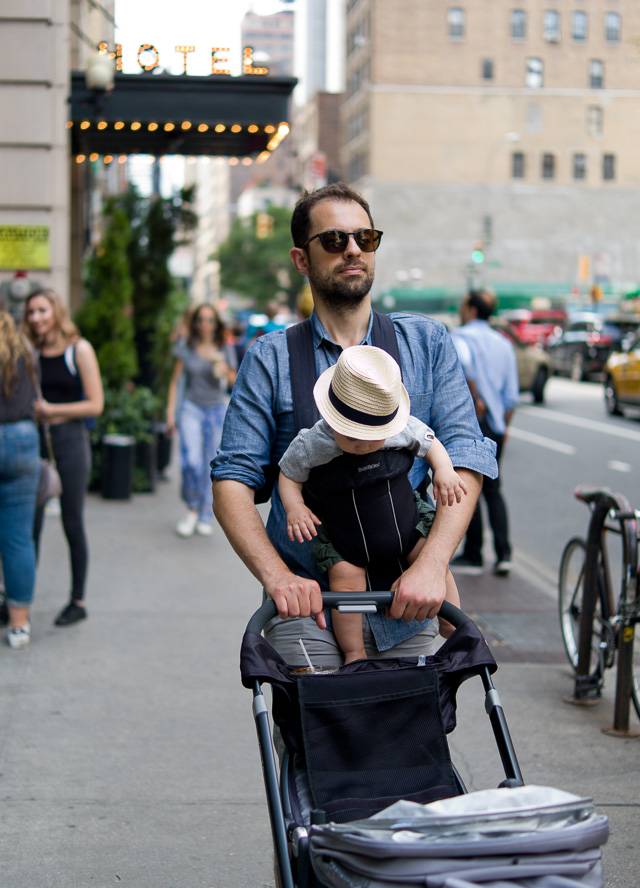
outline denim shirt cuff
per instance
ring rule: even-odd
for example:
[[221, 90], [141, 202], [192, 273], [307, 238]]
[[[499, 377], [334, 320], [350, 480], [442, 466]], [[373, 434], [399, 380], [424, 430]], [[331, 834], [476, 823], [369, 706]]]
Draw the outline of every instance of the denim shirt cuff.
[[455, 443], [451, 446], [447, 447], [447, 451], [454, 467], [467, 469], [478, 472], [493, 480], [498, 477], [498, 466], [496, 458], [496, 443], [487, 437], [480, 440], [467, 440]]

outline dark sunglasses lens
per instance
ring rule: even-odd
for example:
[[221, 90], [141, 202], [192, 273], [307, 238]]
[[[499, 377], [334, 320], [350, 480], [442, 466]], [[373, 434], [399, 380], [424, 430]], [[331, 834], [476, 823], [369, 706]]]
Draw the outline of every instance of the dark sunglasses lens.
[[380, 241], [380, 235], [375, 229], [363, 229], [354, 234], [354, 236], [359, 248], [365, 252], [372, 252], [376, 250]]
[[348, 236], [345, 232], [338, 230], [329, 230], [321, 234], [319, 238], [325, 251], [329, 253], [339, 253], [344, 251], [348, 242]]

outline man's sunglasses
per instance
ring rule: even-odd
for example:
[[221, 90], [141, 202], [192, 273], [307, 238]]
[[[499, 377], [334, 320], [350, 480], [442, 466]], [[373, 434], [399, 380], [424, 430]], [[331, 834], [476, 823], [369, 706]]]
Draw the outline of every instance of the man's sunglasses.
[[303, 247], [304, 250], [315, 238], [318, 238], [323, 248], [327, 253], [334, 254], [342, 253], [347, 249], [350, 237], [353, 236], [359, 249], [364, 252], [373, 252], [377, 250], [380, 244], [383, 232], [370, 228], [363, 228], [357, 231], [347, 232], [336, 229], [328, 230], [317, 234], [311, 237]]

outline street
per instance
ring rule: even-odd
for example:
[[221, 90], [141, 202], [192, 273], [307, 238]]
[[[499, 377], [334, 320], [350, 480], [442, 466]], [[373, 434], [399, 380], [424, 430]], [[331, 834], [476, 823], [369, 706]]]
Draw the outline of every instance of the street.
[[[273, 888], [272, 845], [249, 693], [241, 687], [238, 663], [240, 642], [245, 623], [260, 601], [260, 590], [218, 530], [211, 538], [178, 539], [173, 529], [182, 512], [174, 463], [168, 482], [158, 482], [156, 493], [136, 495], [130, 502], [107, 501], [92, 493], [86, 506], [91, 555], [87, 622], [62, 630], [51, 625], [67, 594], [68, 570], [59, 517], [46, 517], [34, 609], [32, 643], [24, 652], [0, 648], [0, 823], [3, 839], [1, 888], [107, 888], [119, 884], [133, 888]], [[572, 675], [561, 648], [553, 584], [560, 550], [569, 533], [584, 531], [588, 511], [571, 499], [574, 483], [597, 479], [593, 468], [603, 465], [603, 481], [620, 490], [633, 475], [605, 468], [608, 458], [632, 463], [636, 443], [555, 420], [564, 399], [571, 414], [607, 424], [598, 387], [551, 380], [548, 404], [541, 408], [520, 407], [505, 457], [505, 485], [513, 519], [516, 567], [509, 578], [460, 577], [461, 598], [487, 636], [499, 664], [496, 681], [525, 781], [592, 797], [598, 810], [610, 818], [611, 837], [604, 849], [606, 888], [638, 888], [639, 833], [638, 738], [611, 738], [600, 729], [611, 725], [616, 675], [608, 674], [603, 699], [597, 707], [572, 707], [563, 702], [573, 689]], [[467, 682], [459, 694], [459, 726], [451, 738], [452, 757], [470, 790], [495, 786], [502, 778], [496, 748], [488, 726], [481, 683]], [[530, 439], [533, 434], [577, 448], [569, 457]], [[611, 426], [638, 434], [632, 420], [616, 420]], [[606, 459], [596, 450], [609, 445]]]
[[580, 383], [553, 376], [546, 386], [544, 405], [536, 406], [524, 395], [511, 424], [502, 462], [503, 486], [510, 514], [514, 553], [523, 566], [538, 573], [554, 589], [562, 550], [570, 536], [586, 534], [589, 515], [587, 508], [573, 497], [573, 491], [579, 483], [608, 487], [627, 496], [633, 506], [640, 509], [640, 423], [635, 418], [608, 417], [604, 405], [603, 384], [598, 382]]

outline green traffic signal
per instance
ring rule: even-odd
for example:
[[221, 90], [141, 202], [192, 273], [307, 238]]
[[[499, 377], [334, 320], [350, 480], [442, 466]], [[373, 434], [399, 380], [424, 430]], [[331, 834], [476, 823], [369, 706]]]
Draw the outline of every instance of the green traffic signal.
[[479, 249], [474, 249], [471, 255], [472, 261], [477, 264], [483, 263], [484, 259], [484, 255], [483, 251]]

